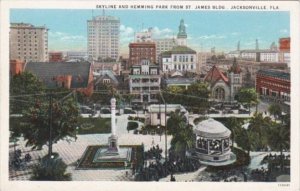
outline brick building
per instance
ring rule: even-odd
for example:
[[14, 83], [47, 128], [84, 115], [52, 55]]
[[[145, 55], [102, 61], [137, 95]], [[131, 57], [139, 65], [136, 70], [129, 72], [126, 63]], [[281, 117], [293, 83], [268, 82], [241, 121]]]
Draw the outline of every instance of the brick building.
[[18, 60], [10, 60], [10, 75], [11, 77], [17, 74], [19, 74], [23, 72], [24, 68], [25, 62], [22, 61], [17, 59]]
[[49, 52], [49, 62], [62, 62], [63, 60], [63, 53], [61, 52]]
[[93, 84], [93, 78], [92, 67], [91, 63], [87, 62], [29, 62], [25, 64], [24, 70], [32, 73], [38, 77], [48, 88], [56, 88], [60, 87], [64, 88], [71, 89], [81, 92], [88, 96], [92, 94], [94, 85]]
[[258, 71], [256, 77], [256, 90], [260, 95], [271, 98], [274, 100], [286, 101], [290, 102], [290, 92], [291, 88], [290, 83], [290, 73], [286, 72], [287, 71], [273, 70], [269, 69], [269, 70], [264, 69]]
[[290, 38], [288, 37], [286, 38], [280, 38], [279, 41], [279, 61], [282, 62], [287, 63], [288, 67], [290, 67]]
[[144, 59], [146, 59], [150, 61], [151, 63], [155, 63], [156, 61], [156, 47], [154, 42], [143, 42], [141, 43], [130, 43], [129, 46], [129, 65], [131, 66], [140, 64], [140, 62]]

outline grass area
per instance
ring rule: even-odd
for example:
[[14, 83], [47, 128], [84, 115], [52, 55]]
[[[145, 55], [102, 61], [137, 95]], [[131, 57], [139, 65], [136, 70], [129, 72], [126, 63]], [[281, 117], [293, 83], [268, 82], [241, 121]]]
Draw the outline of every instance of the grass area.
[[138, 127], [138, 123], [134, 121], [129, 121], [127, 125], [127, 129], [128, 131], [137, 129]]
[[109, 118], [80, 118], [79, 121], [80, 126], [79, 124], [78, 134], [93, 134], [110, 133], [111, 131], [111, 119]]
[[[91, 145], [93, 146], [88, 146], [85, 153], [83, 157], [80, 161], [77, 167], [79, 169], [98, 169], [100, 168], [109, 169], [113, 168], [122, 169], [124, 168], [124, 162], [117, 162], [119, 161], [111, 162], [93, 162], [94, 157], [98, 149], [105, 148], [108, 146], [104, 145]], [[144, 149], [143, 145], [120, 145], [119, 148], [126, 147], [130, 147], [132, 148], [131, 157], [130, 161], [127, 161], [127, 165], [126, 168], [131, 168], [138, 169], [142, 167], [144, 162], [143, 159], [143, 155]]]

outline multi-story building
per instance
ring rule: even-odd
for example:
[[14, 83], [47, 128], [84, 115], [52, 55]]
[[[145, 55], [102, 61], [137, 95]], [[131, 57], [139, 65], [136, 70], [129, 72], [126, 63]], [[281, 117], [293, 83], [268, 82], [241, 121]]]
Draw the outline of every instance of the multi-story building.
[[269, 49], [259, 49], [258, 42], [258, 40], [256, 40], [256, 48], [254, 49], [248, 49], [240, 50], [240, 45], [238, 42], [237, 50], [233, 51], [230, 51], [227, 55], [228, 58], [238, 58], [246, 60], [254, 61], [261, 62], [259, 61], [266, 62], [279, 62], [279, 53], [278, 48], [273, 41]]
[[282, 62], [287, 63], [288, 67], [290, 67], [290, 39], [289, 37], [287, 38], [280, 38], [279, 41], [279, 61]]
[[150, 61], [151, 63], [155, 63], [156, 59], [156, 47], [154, 42], [143, 42], [139, 43], [130, 43], [129, 46], [129, 66], [137, 65], [141, 63], [142, 60], [146, 59]]
[[[243, 80], [243, 85], [245, 85], [245, 83], [251, 83], [254, 88], [256, 76], [258, 70], [263, 69], [270, 69], [287, 70], [287, 65], [286, 63], [276, 62], [258, 62], [249, 60], [237, 59], [237, 62], [240, 68], [241, 68], [241, 72]], [[219, 59], [221, 60], [217, 60], [215, 64], [219, 69], [225, 72], [229, 70], [232, 64], [232, 59]]]
[[158, 101], [157, 96], [160, 91], [161, 78], [160, 75], [159, 70], [159, 66], [156, 65], [151, 63], [150, 60], [145, 59], [141, 61], [139, 65], [135, 65], [131, 67], [131, 72], [129, 76], [129, 87], [130, 95], [131, 93], [134, 97], [135, 98], [131, 101], [133, 102], [138, 103], [154, 103]]
[[88, 59], [87, 52], [83, 51], [68, 51], [66, 54], [66, 59], [69, 60], [76, 60], [81, 61], [86, 60]]
[[164, 52], [161, 54], [162, 58], [162, 71], [165, 72], [178, 71], [183, 72], [188, 71], [195, 72], [196, 70], [197, 57], [196, 52], [190, 48], [185, 46], [175, 46], [169, 51]]
[[105, 61], [107, 62], [101, 61], [93, 61], [92, 64], [94, 73], [95, 72], [99, 72], [103, 70], [108, 70], [113, 72], [115, 76], [116, 75], [120, 75], [121, 69], [121, 62], [117, 61]]
[[269, 70], [263, 69], [265, 70], [260, 70], [257, 72], [256, 79], [256, 90], [260, 95], [265, 96], [271, 98], [275, 100], [287, 101], [288, 103], [290, 100], [290, 92], [291, 88], [290, 83], [290, 73], [285, 71], [276, 70], [268, 69]]
[[146, 31], [144, 31], [135, 33], [135, 42], [153, 42], [152, 37], [152, 28], [150, 28]]
[[116, 17], [110, 16], [106, 16], [102, 15], [104, 16], [99, 16], [95, 17], [91, 20], [87, 20], [88, 46], [87, 44], [88, 50], [88, 56], [90, 60], [101, 60], [109, 58], [117, 60], [119, 56], [120, 42], [120, 19]]
[[161, 53], [163, 53], [163, 52], [171, 50], [173, 47], [177, 45], [177, 43], [176, 39], [172, 38], [167, 38], [163, 39], [154, 39], [154, 40], [156, 47], [156, 61], [158, 64], [161, 60]]
[[62, 62], [63, 60], [63, 52], [49, 52], [49, 62]]
[[48, 29], [44, 26], [35, 26], [31, 24], [25, 23], [11, 23], [9, 36], [9, 40], [10, 60], [20, 60], [25, 62], [29, 61], [42, 62], [48, 61]]

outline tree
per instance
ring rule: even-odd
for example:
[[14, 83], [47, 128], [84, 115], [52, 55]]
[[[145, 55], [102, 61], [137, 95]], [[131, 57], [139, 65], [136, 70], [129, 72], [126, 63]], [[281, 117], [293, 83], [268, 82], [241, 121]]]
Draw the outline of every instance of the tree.
[[234, 144], [235, 140], [235, 137], [239, 135], [242, 127], [242, 121], [238, 119], [235, 117], [230, 117], [229, 119], [228, 117], [228, 121], [227, 119], [224, 125], [230, 129], [231, 131], [232, 141]]
[[[24, 73], [17, 74], [13, 76], [10, 82], [10, 113], [18, 113], [20, 114], [24, 109], [28, 109], [34, 102], [34, 100], [38, 98], [41, 94], [45, 93], [45, 87], [43, 84], [36, 76], [29, 72], [22, 72]], [[29, 94], [32, 96], [27, 96]]]
[[279, 104], [275, 103], [271, 104], [268, 108], [269, 113], [274, 116], [275, 119], [277, 119], [281, 116], [282, 112], [282, 110]]
[[192, 148], [194, 144], [195, 140], [193, 137], [194, 136], [192, 126], [188, 125], [183, 121], [178, 124], [177, 132], [174, 133], [171, 142], [171, 150], [174, 150], [175, 154], [182, 159], [184, 159], [186, 156], [186, 151]]
[[256, 150], [259, 150], [267, 148], [268, 144], [268, 135], [270, 127], [272, 123], [271, 119], [268, 117], [263, 117], [262, 113], [255, 113], [253, 117], [251, 118], [249, 122], [248, 131], [254, 135], [256, 140], [254, 141], [256, 144], [257, 145], [253, 146]]
[[86, 99], [85, 102], [99, 103], [100, 104], [109, 105], [110, 103], [110, 99], [113, 97], [115, 97], [118, 101], [119, 95], [114, 87], [110, 84], [101, 84], [101, 88], [97, 90], [97, 91], [93, 93], [91, 97], [86, 97], [87, 101]]
[[289, 150], [290, 148], [290, 127], [284, 126], [282, 124], [278, 124], [274, 122], [269, 135], [268, 137], [269, 139], [269, 144], [272, 150], [275, 150], [280, 151], [281, 160], [280, 161], [281, 170], [283, 170], [284, 164], [283, 155], [283, 151], [285, 150]]
[[253, 134], [245, 129], [241, 129], [239, 136], [236, 136], [236, 141], [237, 145], [241, 147], [242, 149], [247, 151], [248, 157], [250, 154], [250, 150], [254, 147], [252, 146], [256, 143], [252, 142], [255, 141], [254, 136]]
[[170, 134], [175, 135], [178, 131], [179, 127], [178, 124], [182, 123], [180, 122], [185, 122], [183, 123], [187, 124], [187, 118], [182, 111], [181, 113], [180, 110], [176, 110], [175, 112], [171, 112], [170, 117], [167, 121], [167, 125], [168, 131]]
[[62, 161], [62, 159], [57, 157], [53, 158], [44, 157], [44, 158], [40, 160], [38, 164], [33, 167], [32, 173], [31, 180], [46, 181], [70, 181], [71, 179], [71, 174], [66, 172], [67, 165]]
[[208, 88], [208, 84], [199, 82], [194, 82], [196, 83], [192, 83], [184, 93], [186, 94], [184, 95], [188, 95], [191, 97], [187, 97], [183, 100], [188, 103], [187, 104], [187, 105], [193, 107], [198, 107], [196, 108], [205, 110], [209, 108], [209, 104], [208, 100], [210, 93], [210, 92]]
[[239, 92], [238, 92], [236, 96], [236, 100], [240, 102], [241, 103], [247, 103], [249, 106], [249, 113], [250, 111], [251, 104], [256, 104], [257, 106], [258, 102], [258, 96], [255, 89], [253, 88], [241, 88]]
[[32, 149], [38, 148], [42, 148], [43, 145], [49, 145], [50, 135], [49, 130], [50, 120], [52, 123], [52, 128], [51, 132], [52, 136], [52, 142], [55, 143], [62, 139], [71, 140], [71, 138], [76, 138], [76, 128], [78, 125], [79, 113], [79, 109], [75, 101], [74, 97], [68, 96], [62, 99], [58, 100], [55, 96], [52, 105], [52, 121], [50, 118], [50, 106], [48, 100], [40, 100], [38, 101], [26, 111], [23, 113], [22, 132], [23, 136], [26, 141], [26, 146], [32, 146]]
[[177, 111], [171, 113], [170, 117], [167, 122], [168, 131], [173, 135], [173, 137], [171, 141], [171, 150], [173, 150], [176, 155], [181, 158], [185, 158], [185, 154], [188, 149], [192, 148], [193, 145], [195, 140], [193, 138], [194, 136], [192, 127], [188, 124], [186, 116], [179, 110], [175, 110]]

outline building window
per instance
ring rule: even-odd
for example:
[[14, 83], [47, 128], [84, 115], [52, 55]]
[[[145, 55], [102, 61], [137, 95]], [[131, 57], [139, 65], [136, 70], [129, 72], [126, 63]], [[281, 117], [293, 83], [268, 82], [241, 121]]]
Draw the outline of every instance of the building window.
[[110, 83], [110, 79], [103, 79], [103, 83], [105, 84], [109, 84]]

